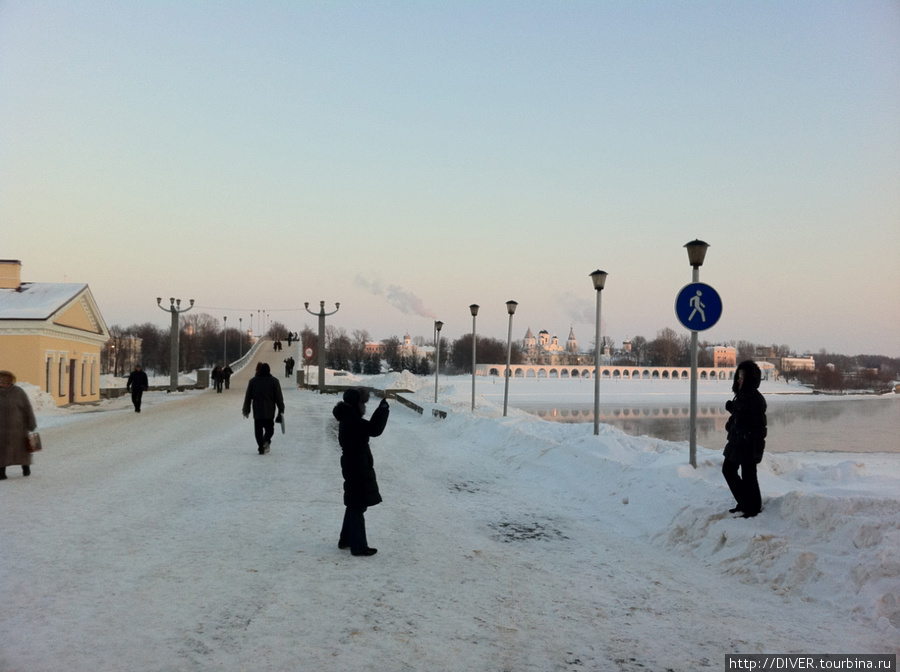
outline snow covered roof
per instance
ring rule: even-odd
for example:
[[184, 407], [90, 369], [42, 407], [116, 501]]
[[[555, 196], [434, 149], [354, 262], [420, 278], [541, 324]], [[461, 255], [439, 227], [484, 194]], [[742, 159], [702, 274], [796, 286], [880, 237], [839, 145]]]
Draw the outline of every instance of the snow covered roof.
[[55, 313], [65, 306], [87, 288], [87, 284], [77, 283], [22, 283], [19, 289], [0, 289], [0, 320], [39, 320], [48, 319]]

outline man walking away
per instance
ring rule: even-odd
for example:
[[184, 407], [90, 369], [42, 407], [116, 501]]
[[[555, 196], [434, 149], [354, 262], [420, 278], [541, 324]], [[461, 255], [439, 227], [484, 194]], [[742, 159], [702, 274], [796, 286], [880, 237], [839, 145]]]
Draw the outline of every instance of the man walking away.
[[148, 375], [142, 369], [142, 367], [139, 363], [130, 374], [126, 386], [126, 390], [131, 392], [135, 412], [140, 413], [143, 392], [149, 387]]
[[285, 409], [281, 387], [278, 379], [271, 375], [270, 366], [266, 363], [261, 363], [257, 369], [257, 374], [249, 381], [246, 392], [242, 411], [245, 418], [248, 418], [252, 409], [254, 420], [254, 431], [259, 454], [263, 455], [269, 452], [271, 440], [274, 434], [274, 423], [281, 420]]

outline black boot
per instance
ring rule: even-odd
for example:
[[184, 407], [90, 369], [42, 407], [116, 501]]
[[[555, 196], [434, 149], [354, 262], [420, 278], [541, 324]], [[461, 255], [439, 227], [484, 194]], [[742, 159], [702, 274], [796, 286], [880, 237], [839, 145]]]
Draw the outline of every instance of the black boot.
[[0, 480], [4, 480], [7, 479], [6, 471], [6, 467], [2, 467], [1, 469], [0, 467]]
[[31, 475], [31, 470], [29, 465], [23, 465], [23, 476], [27, 477]]

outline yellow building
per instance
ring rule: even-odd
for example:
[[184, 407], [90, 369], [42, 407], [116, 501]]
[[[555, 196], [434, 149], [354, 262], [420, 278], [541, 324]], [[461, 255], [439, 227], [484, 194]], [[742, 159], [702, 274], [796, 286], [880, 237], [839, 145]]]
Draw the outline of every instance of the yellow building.
[[33, 384], [53, 396], [58, 406], [100, 400], [99, 376], [101, 347], [109, 339], [109, 332], [88, 286], [76, 283], [21, 283], [21, 263], [16, 260], [0, 260], [0, 369], [13, 372], [18, 381]]

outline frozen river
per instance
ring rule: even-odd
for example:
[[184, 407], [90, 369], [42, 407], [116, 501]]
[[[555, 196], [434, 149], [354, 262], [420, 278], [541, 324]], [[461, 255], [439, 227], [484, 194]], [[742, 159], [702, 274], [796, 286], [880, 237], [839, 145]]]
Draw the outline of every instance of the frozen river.
[[[785, 384], [764, 383], [762, 390], [769, 405], [767, 450], [775, 452], [806, 451], [839, 452], [900, 452], [900, 400], [896, 394], [874, 397], [852, 396], [843, 397], [785, 393]], [[688, 381], [647, 383], [643, 381], [605, 381], [601, 382], [600, 422], [617, 427], [632, 436], [646, 436], [673, 441], [689, 440], [690, 414], [690, 390]], [[549, 421], [577, 423], [593, 422], [593, 381], [525, 381], [513, 379], [510, 385], [509, 405], [534, 414]], [[697, 443], [713, 450], [725, 445], [725, 424], [729, 416], [724, 408], [725, 401], [731, 397], [730, 384], [701, 382], [699, 387]], [[502, 400], [503, 382], [500, 378], [492, 388], [485, 386], [486, 397]]]

